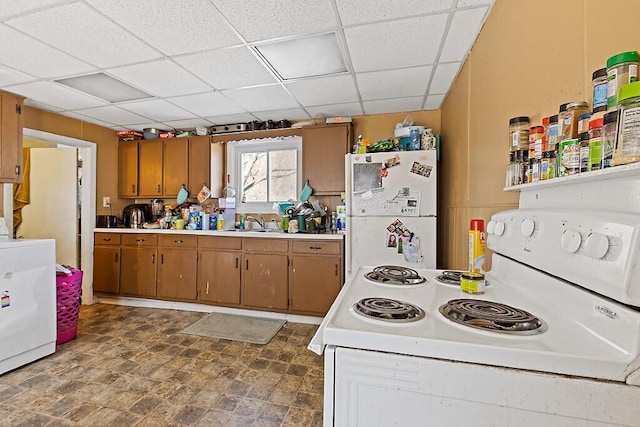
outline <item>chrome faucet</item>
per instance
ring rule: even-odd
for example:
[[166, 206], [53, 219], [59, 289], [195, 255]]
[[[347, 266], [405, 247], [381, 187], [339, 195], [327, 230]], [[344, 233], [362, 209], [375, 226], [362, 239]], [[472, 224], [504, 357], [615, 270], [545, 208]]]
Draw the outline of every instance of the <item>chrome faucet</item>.
[[248, 215], [245, 217], [245, 221], [253, 221], [257, 223], [260, 227], [261, 231], [262, 230], [266, 229], [265, 220], [262, 214], [257, 214], [259, 218], [254, 217], [256, 216]]

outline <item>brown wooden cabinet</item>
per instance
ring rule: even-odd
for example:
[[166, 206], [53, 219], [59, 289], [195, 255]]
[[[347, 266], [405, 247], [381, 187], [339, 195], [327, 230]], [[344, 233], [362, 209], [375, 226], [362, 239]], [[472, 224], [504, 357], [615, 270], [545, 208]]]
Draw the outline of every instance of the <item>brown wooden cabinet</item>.
[[352, 138], [351, 133], [351, 126], [348, 122], [344, 124], [321, 125], [302, 127], [303, 142], [302, 149], [303, 165], [302, 172], [304, 180], [308, 180], [316, 195], [338, 195], [345, 190], [345, 177], [344, 156], [350, 151]]
[[303, 314], [312, 314], [324, 316], [335, 299], [340, 290], [343, 283], [342, 242], [330, 241], [296, 240], [292, 242], [292, 253], [291, 272], [289, 284], [289, 288], [291, 303], [291, 310]]
[[[165, 196], [175, 197], [183, 185], [187, 188], [189, 169], [189, 142], [187, 138], [169, 138], [163, 140], [163, 186], [162, 195]], [[190, 192], [191, 196], [195, 196], [197, 192], [195, 194]]]
[[22, 143], [23, 128], [22, 119], [23, 97], [18, 96], [7, 92], [0, 92], [0, 182], [9, 183], [16, 183], [22, 181], [23, 156]]
[[163, 139], [140, 141], [138, 144], [138, 166], [139, 170], [138, 177], [138, 183], [139, 187], [138, 196], [143, 197], [158, 197], [163, 195]]
[[134, 197], [138, 195], [138, 141], [130, 141], [124, 142], [122, 141], [118, 143], [118, 196], [124, 198]]
[[267, 309], [288, 310], [288, 256], [289, 240], [282, 239], [243, 238], [242, 296], [241, 301], [244, 306]]
[[94, 263], [93, 286], [94, 292], [100, 292], [116, 294], [120, 292], [120, 251], [121, 235], [113, 233], [95, 233]]
[[197, 295], [196, 276], [198, 264], [197, 243], [197, 237], [190, 235], [172, 235], [159, 235], [159, 258], [157, 284], [157, 296], [161, 298], [185, 300], [196, 300]]
[[157, 262], [157, 236], [150, 234], [122, 234], [121, 262], [120, 293], [126, 295], [152, 297], [156, 296]]
[[226, 305], [239, 305], [241, 301], [241, 265], [242, 261], [241, 238], [227, 237], [198, 237], [199, 258], [198, 275], [198, 297], [200, 301]]

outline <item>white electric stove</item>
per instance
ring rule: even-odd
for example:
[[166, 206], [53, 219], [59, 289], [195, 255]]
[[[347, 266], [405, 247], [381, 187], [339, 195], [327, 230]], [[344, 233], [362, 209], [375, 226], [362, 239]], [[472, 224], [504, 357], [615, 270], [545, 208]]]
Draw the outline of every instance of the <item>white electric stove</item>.
[[[325, 426], [428, 426], [432, 425], [605, 426], [613, 425], [636, 426], [640, 423], [640, 265], [640, 215], [635, 201], [622, 201], [606, 211], [589, 209], [579, 203], [595, 205], [596, 194], [578, 198], [576, 209], [561, 205], [570, 189], [573, 195], [604, 184], [586, 181], [523, 190], [520, 209], [495, 214], [487, 225], [488, 247], [495, 251], [484, 294], [472, 295], [462, 292], [456, 282], [456, 273], [431, 270], [402, 270], [393, 266], [376, 272], [376, 266], [363, 267], [346, 283], [308, 348], [320, 354], [325, 349]], [[637, 169], [633, 173], [623, 172], [619, 187], [615, 187], [615, 176], [607, 176], [611, 188], [640, 187]]]

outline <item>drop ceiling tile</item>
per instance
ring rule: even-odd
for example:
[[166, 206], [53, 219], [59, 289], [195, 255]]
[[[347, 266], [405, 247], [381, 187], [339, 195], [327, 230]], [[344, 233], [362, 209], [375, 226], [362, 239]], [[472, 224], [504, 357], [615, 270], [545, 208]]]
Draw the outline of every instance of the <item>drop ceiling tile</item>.
[[493, 0], [458, 0], [457, 7], [460, 8], [467, 7], [471, 7], [481, 5], [489, 5], [493, 3]]
[[38, 102], [27, 97], [24, 101], [24, 105], [25, 105], [43, 110], [55, 112], [59, 112], [64, 110], [63, 109], [49, 105], [44, 103]]
[[64, 0], [23, 0], [19, 1], [9, 0], [0, 0], [0, 19], [2, 19], [15, 15], [34, 11], [46, 7], [66, 1]]
[[423, 101], [423, 97], [413, 97], [409, 98], [403, 98], [379, 100], [367, 101], [363, 102], [365, 114], [382, 114], [387, 113], [417, 111], [422, 108]]
[[129, 111], [159, 122], [162, 122], [166, 120], [175, 120], [193, 118], [196, 116], [195, 115], [173, 104], [161, 99], [156, 99], [154, 100], [147, 100], [124, 103], [118, 105], [123, 109]]
[[363, 23], [381, 21], [414, 16], [424, 14], [447, 10], [452, 7], [453, 0], [404, 0], [400, 6], [397, 2], [392, 2], [381, 0], [372, 1], [370, 0], [336, 0], [339, 13], [342, 24], [346, 26]]
[[89, 72], [96, 69], [89, 65], [21, 33], [0, 23], [0, 64], [4, 64], [41, 78], [64, 76]]
[[70, 110], [100, 106], [107, 103], [97, 99], [80, 93], [59, 84], [44, 81], [40, 81], [11, 86], [6, 90], [26, 97], [31, 98], [35, 101], [51, 105], [64, 110]]
[[293, 121], [310, 119], [310, 116], [303, 110], [299, 108], [294, 109], [289, 109], [266, 111], [252, 113], [262, 121], [269, 120], [277, 121], [282, 120], [288, 120]]
[[253, 54], [247, 47], [230, 48], [184, 56], [176, 57], [175, 61], [217, 89], [229, 89], [263, 84], [276, 83], [276, 79], [271, 75], [265, 67]]
[[210, 127], [213, 123], [203, 118], [199, 117], [197, 118], [183, 120], [169, 121], [162, 122], [163, 124], [172, 128], [182, 130], [188, 129], [192, 129], [196, 127]]
[[460, 61], [454, 63], [442, 64], [438, 64], [435, 71], [429, 90], [429, 94], [440, 94], [448, 92], [449, 89], [461, 65]]
[[331, 105], [313, 106], [305, 108], [313, 118], [333, 117], [340, 116], [356, 116], [363, 115], [363, 111], [359, 102], [352, 103], [338, 104]]
[[330, 0], [301, 1], [297, 0], [249, 0], [241, 1], [213, 0], [214, 4], [246, 40], [250, 42], [294, 35], [315, 33], [336, 28], [338, 23]]
[[432, 66], [425, 66], [394, 70], [390, 70], [356, 74], [356, 77], [361, 96], [363, 100], [369, 100], [404, 97], [420, 96], [425, 94], [432, 70]]
[[250, 112], [255, 111], [263, 111], [278, 110], [298, 107], [297, 102], [279, 85], [267, 86], [223, 91], [223, 94], [243, 107]]
[[101, 68], [111, 67], [154, 59], [160, 57], [160, 53], [83, 3], [77, 2], [44, 10], [31, 14], [8, 20], [7, 24], [50, 45], [66, 52], [75, 57]]
[[441, 42], [449, 13], [442, 14], [410, 18], [392, 22], [380, 23], [349, 28], [344, 31], [354, 70], [358, 72], [371, 71], [434, 64]]
[[163, 123], [151, 122], [145, 122], [143, 123], [137, 123], [128, 125], [127, 128], [133, 130], [142, 131], [147, 128], [152, 128], [162, 130], [160, 131], [164, 130], [168, 131], [173, 129]]
[[428, 95], [423, 109], [426, 110], [435, 110], [440, 109], [442, 103], [446, 95], [444, 94], [436, 94], [434, 95]]
[[240, 114], [226, 115], [222, 115], [210, 117], [206, 117], [206, 119], [216, 125], [232, 124], [237, 123], [247, 123], [257, 119], [254, 115], [247, 113], [242, 113]]
[[114, 123], [111, 123], [91, 117], [80, 114], [75, 112], [71, 112], [67, 111], [68, 112], [62, 112], [59, 114], [69, 117], [77, 119], [83, 121], [88, 122], [99, 125], [105, 127], [111, 127], [115, 125]]
[[101, 107], [78, 110], [74, 112], [101, 120], [126, 126], [130, 124], [148, 122], [148, 119], [128, 111], [126, 111], [116, 106], [110, 105]]
[[198, 116], [204, 117], [240, 113], [246, 112], [242, 107], [233, 102], [218, 92], [208, 92], [208, 93], [193, 95], [168, 98], [168, 101]]
[[481, 27], [488, 10], [487, 7], [456, 11], [454, 15], [445, 40], [439, 60], [441, 62], [461, 61], [465, 58]]
[[125, 82], [150, 94], [162, 97], [176, 96], [210, 91], [211, 87], [169, 59], [163, 59], [161, 60], [106, 70], [107, 73]]
[[0, 66], [0, 87], [22, 83], [27, 82], [33, 80], [37, 79], [34, 77], [16, 70]]
[[311, 105], [319, 105], [343, 103], [354, 102], [358, 101], [358, 96], [356, 87], [350, 74], [345, 74], [341, 75], [304, 80], [288, 83], [285, 85], [296, 99], [304, 106]]
[[130, 1], [108, 0], [87, 0], [88, 3], [123, 26], [136, 35], [167, 55], [173, 55], [193, 52], [229, 46], [241, 43], [240, 39], [232, 30], [215, 7], [207, 0], [144, 0]]

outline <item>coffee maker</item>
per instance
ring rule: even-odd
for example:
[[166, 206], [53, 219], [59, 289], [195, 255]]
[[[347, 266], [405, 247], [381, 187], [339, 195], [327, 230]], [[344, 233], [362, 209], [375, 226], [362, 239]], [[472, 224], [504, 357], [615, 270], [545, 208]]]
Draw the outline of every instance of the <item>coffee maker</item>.
[[150, 204], [151, 208], [151, 216], [149, 217], [151, 222], [155, 222], [156, 221], [164, 216], [164, 201], [160, 199], [152, 199]]

